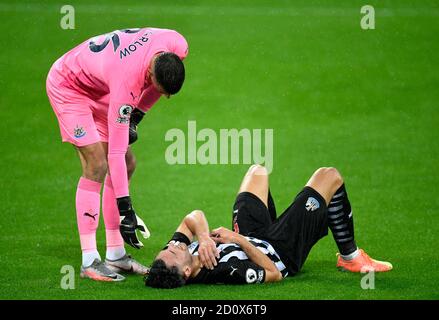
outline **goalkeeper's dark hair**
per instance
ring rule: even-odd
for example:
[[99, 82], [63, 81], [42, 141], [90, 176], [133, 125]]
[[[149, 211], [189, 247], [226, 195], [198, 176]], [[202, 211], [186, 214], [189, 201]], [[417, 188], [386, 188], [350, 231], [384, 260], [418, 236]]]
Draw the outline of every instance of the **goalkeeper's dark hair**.
[[154, 66], [154, 73], [157, 81], [164, 90], [169, 94], [176, 94], [181, 88], [185, 79], [185, 70], [184, 65], [180, 58], [175, 54], [170, 52], [162, 53], [156, 58]]
[[170, 289], [179, 287], [183, 286], [186, 282], [182, 275], [176, 266], [168, 267], [163, 260], [157, 258], [152, 264], [150, 270], [149, 275], [145, 277], [145, 285], [155, 288], [161, 288]]

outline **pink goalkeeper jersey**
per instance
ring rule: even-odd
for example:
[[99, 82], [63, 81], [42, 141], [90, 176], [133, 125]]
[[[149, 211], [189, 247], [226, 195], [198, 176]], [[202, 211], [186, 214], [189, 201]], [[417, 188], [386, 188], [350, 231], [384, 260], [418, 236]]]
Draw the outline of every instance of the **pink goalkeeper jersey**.
[[132, 107], [137, 107], [145, 112], [160, 98], [160, 94], [151, 83], [146, 82], [147, 73], [152, 57], [159, 52], [173, 52], [183, 60], [188, 52], [188, 45], [183, 36], [173, 30], [152, 28], [119, 30], [87, 40], [64, 55], [54, 65], [60, 75], [62, 74], [69, 87], [73, 88], [79, 93], [97, 100], [108, 95], [108, 106], [103, 105], [102, 108], [108, 108], [108, 163], [115, 194], [117, 198], [129, 195], [127, 171], [125, 157], [128, 146], [129, 114]]

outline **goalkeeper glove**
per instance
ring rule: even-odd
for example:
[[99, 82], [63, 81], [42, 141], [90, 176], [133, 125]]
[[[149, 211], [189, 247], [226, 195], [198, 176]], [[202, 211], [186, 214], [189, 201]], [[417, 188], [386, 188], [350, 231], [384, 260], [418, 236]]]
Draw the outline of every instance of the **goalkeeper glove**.
[[137, 126], [143, 118], [145, 114], [144, 112], [137, 108], [135, 108], [132, 112], [130, 116], [129, 133], [129, 144], [131, 144], [137, 141], [138, 137], [137, 132]]
[[125, 242], [130, 245], [137, 249], [143, 248], [143, 243], [137, 238], [136, 230], [139, 230], [145, 239], [149, 238], [150, 233], [145, 224], [140, 217], [138, 217], [134, 211], [132, 206], [130, 197], [128, 196], [126, 197], [118, 198], [117, 203], [120, 215], [120, 232]]

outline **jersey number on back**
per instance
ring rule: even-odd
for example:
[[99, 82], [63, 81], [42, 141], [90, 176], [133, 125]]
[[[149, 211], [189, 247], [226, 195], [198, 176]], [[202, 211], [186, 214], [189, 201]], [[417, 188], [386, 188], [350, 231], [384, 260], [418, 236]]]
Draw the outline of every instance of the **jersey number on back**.
[[117, 30], [107, 34], [105, 34], [105, 38], [103, 42], [101, 44], [97, 44], [94, 40], [100, 37], [100, 36], [94, 38], [90, 40], [89, 45], [89, 49], [93, 52], [97, 53], [100, 52], [105, 49], [110, 41], [111, 40], [113, 44], [113, 47], [114, 53], [120, 45], [120, 40], [119, 36], [116, 32], [131, 33], [136, 33], [140, 31], [139, 27], [134, 29], [129, 29]]

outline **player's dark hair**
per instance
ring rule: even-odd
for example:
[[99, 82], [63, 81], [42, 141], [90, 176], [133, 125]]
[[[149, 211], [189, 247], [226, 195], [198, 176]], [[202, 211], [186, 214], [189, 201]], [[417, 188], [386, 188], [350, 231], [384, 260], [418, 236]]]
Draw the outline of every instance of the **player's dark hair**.
[[155, 288], [161, 288], [170, 289], [179, 287], [183, 286], [186, 282], [182, 275], [176, 266], [168, 267], [163, 260], [157, 259], [152, 263], [149, 274], [145, 279], [145, 285]]
[[170, 52], [166, 52], [161, 54], [156, 58], [154, 68], [154, 73], [157, 81], [164, 90], [169, 94], [176, 94], [181, 88], [185, 79], [185, 70], [184, 65], [180, 58], [175, 54]]

